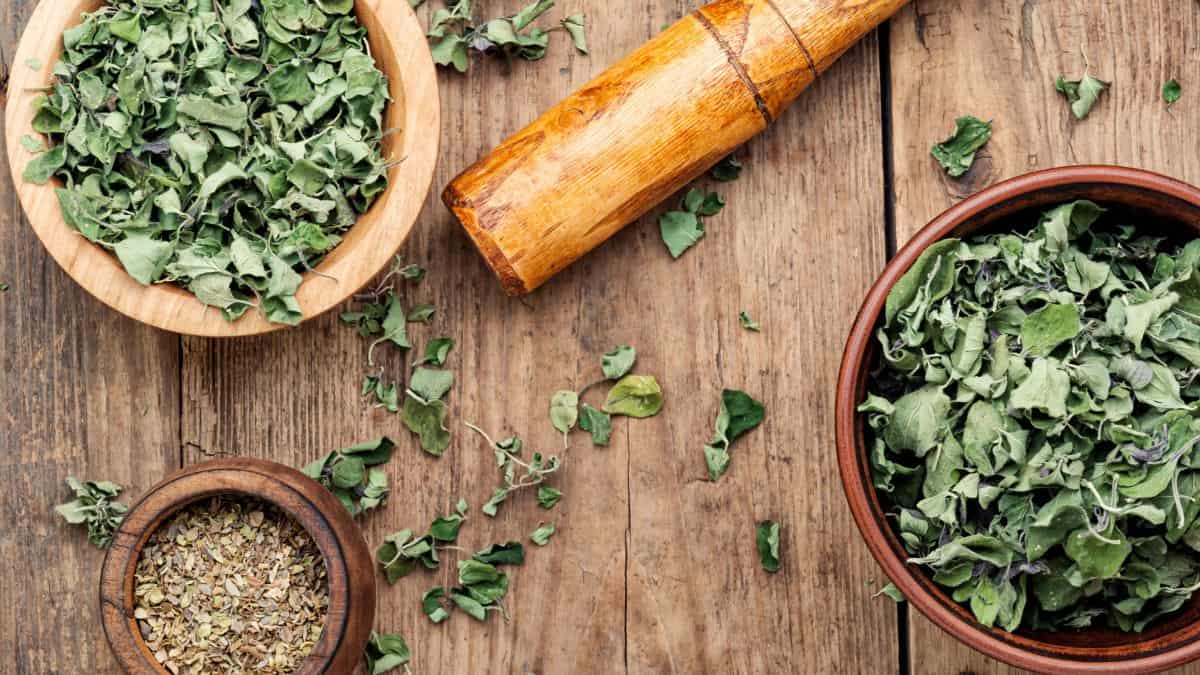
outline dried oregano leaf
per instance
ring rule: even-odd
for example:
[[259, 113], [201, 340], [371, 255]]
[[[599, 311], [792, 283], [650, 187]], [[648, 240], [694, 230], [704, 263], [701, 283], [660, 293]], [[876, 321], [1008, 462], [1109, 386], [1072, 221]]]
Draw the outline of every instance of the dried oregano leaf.
[[35, 97], [32, 130], [48, 137], [52, 147], [28, 164], [23, 179], [42, 184], [57, 176], [65, 184], [55, 190], [65, 220], [88, 239], [113, 252], [133, 277], [143, 284], [171, 282], [189, 289], [202, 303], [219, 308], [230, 321], [254, 307], [273, 323], [296, 324], [304, 317], [295, 297], [303, 272], [317, 265], [387, 186], [387, 165], [381, 154], [382, 115], [389, 98], [386, 79], [373, 61], [351, 0], [310, 2], [227, 0], [220, 3], [113, 0], [64, 33], [62, 53], [51, 89]]
[[1200, 240], [1165, 239], [1139, 223], [1136, 214], [1110, 217], [1095, 203], [1080, 201], [1056, 206], [1023, 227], [964, 240], [946, 240], [928, 248], [891, 291], [877, 333], [881, 364], [859, 409], [866, 423], [873, 483], [889, 507], [889, 519], [915, 564], [923, 566], [984, 624], [1009, 630], [1065, 630], [1100, 625], [1136, 632], [1177, 611], [1200, 587], [1200, 406]]

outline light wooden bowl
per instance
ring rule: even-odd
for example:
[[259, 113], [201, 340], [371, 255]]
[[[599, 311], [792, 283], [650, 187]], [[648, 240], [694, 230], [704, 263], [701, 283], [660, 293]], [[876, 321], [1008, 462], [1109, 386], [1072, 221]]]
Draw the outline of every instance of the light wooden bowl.
[[143, 641], [134, 612], [135, 571], [141, 552], [153, 532], [170, 517], [190, 504], [219, 495], [243, 495], [269, 502], [293, 518], [313, 538], [325, 561], [330, 598], [324, 629], [311, 654], [296, 671], [296, 675], [317, 675], [321, 673], [350, 673], [360, 661], [371, 633], [376, 607], [374, 560], [359, 528], [343, 505], [327, 489], [293, 468], [260, 459], [236, 458], [193, 465], [173, 474], [147, 492], [128, 512], [104, 558], [99, 592], [101, 623], [115, 657], [129, 675], [169, 675]]
[[[392, 102], [384, 113], [384, 128], [402, 130], [384, 137], [384, 157], [399, 161], [389, 174], [389, 187], [344, 236], [344, 241], [323, 260], [316, 273], [307, 273], [297, 296], [306, 320], [333, 308], [355, 293], [387, 265], [406, 239], [419, 214], [431, 183], [439, 145], [440, 115], [436, 73], [424, 33], [409, 5], [395, 0], [355, 0], [356, 13], [367, 30], [370, 47], [380, 69], [388, 76]], [[23, 148], [18, 139], [32, 132], [34, 91], [51, 83], [53, 67], [61, 52], [63, 31], [81, 22], [81, 14], [103, 6], [102, 0], [42, 0], [30, 18], [12, 63], [5, 118], [7, 152], [16, 191], [32, 228], [51, 255], [71, 277], [99, 300], [129, 317], [171, 332], [201, 336], [226, 337], [260, 334], [286, 327], [270, 323], [254, 309], [232, 324], [225, 320], [218, 309], [203, 306], [194, 296], [172, 283], [142, 286], [127, 273], [116, 257], [85, 239], [64, 221], [54, 191], [58, 179], [42, 186], [26, 183], [21, 177], [28, 163], [36, 156]], [[41, 69], [33, 70], [27, 63], [41, 63]]]

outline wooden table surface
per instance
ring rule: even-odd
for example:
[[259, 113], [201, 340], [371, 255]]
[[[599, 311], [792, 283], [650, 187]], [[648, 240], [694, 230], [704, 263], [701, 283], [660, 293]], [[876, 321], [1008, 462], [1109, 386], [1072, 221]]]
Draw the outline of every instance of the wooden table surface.
[[[363, 522], [372, 547], [393, 530], [424, 526], [464, 495], [475, 507], [461, 539], [468, 548], [527, 536], [541, 518], [556, 521], [560, 533], [514, 574], [507, 623], [494, 616], [484, 625], [461, 615], [435, 627], [420, 613], [420, 595], [451, 572], [419, 573], [381, 591], [377, 629], [407, 636], [416, 673], [1003, 673], [1011, 670], [960, 645], [917, 614], [871, 596], [868, 580], [881, 578], [850, 518], [835, 467], [832, 406], [836, 366], [853, 312], [889, 254], [932, 216], [984, 186], [1031, 170], [1074, 163], [1119, 163], [1200, 181], [1200, 7], [1180, 0], [921, 0], [851, 51], [768, 132], [743, 149], [744, 177], [717, 188], [729, 203], [700, 244], [678, 261], [670, 260], [651, 214], [523, 302], [507, 299], [433, 193], [403, 256], [430, 269], [426, 281], [405, 291], [407, 302], [435, 302], [437, 318], [419, 337], [452, 336], [454, 444], [441, 460], [424, 456], [396, 416], [370, 408], [357, 396], [366, 359], [362, 341], [332, 315], [259, 340], [215, 341], [178, 337], [141, 326], [101, 306], [70, 281], [41, 249], [9, 188], [0, 192], [0, 280], [11, 285], [0, 306], [0, 672], [22, 674], [110, 673], [116, 670], [97, 623], [96, 588], [102, 554], [52, 514], [53, 504], [68, 500], [67, 475], [118, 481], [133, 499], [174, 468], [228, 452], [300, 465], [331, 449], [387, 433], [401, 443], [392, 465], [393, 499]], [[442, 72], [443, 147], [434, 192], [474, 159], [698, 3], [689, 0], [562, 0], [551, 15], [587, 11], [591, 57], [577, 56], [559, 33], [541, 63], [476, 63], [469, 75]], [[553, 390], [580, 387], [595, 377], [598, 355], [620, 342], [639, 348], [639, 371], [659, 376], [668, 404], [657, 419], [616, 423], [611, 448], [594, 449], [579, 435], [558, 483], [567, 497], [548, 514], [527, 494], [506, 505], [494, 521], [477, 512], [497, 480], [492, 456], [460, 423], [517, 432], [539, 448], [558, 442], [545, 414]], [[717, 485], [706, 480], [703, 456], [722, 387], [742, 388], [766, 402], [768, 422], [737, 445], [730, 473]], [[963, 113], [995, 120], [995, 137], [963, 180], [945, 178], [927, 153]], [[1085, 122], [1074, 121], [1052, 87], [1056, 75], [1082, 75], [1083, 54], [1113, 87]], [[760, 570], [753, 541], [755, 522], [767, 517], [784, 524], [783, 569], [773, 577]], [[0, 73], [7, 67], [35, 0], [0, 2]], [[1158, 92], [1172, 76], [1184, 84], [1184, 100], [1167, 110]], [[737, 323], [742, 308], [763, 321], [763, 334], [746, 333]], [[521, 0], [479, 2], [488, 14], [519, 8]], [[423, 22], [441, 2], [432, 0], [420, 12]]]

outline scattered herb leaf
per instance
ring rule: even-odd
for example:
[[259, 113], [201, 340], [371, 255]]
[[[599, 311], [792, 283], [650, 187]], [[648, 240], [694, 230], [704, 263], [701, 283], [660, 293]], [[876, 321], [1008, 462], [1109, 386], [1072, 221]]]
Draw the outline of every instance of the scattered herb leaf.
[[1181, 99], [1182, 91], [1182, 87], [1176, 79], [1172, 79], [1165, 83], [1162, 90], [1162, 98], [1168, 105], [1172, 105]]
[[551, 523], [549, 524], [540, 524], [530, 536], [531, 541], [536, 545], [540, 547], [547, 545], [550, 538], [555, 532], [555, 525]]
[[720, 411], [717, 418], [715, 435], [710, 443], [704, 447], [704, 454], [711, 480], [716, 481], [727, 471], [730, 460], [730, 449], [734, 440], [758, 426], [765, 417], [765, 409], [762, 404], [743, 392], [735, 390], [723, 390]]
[[569, 34], [575, 47], [582, 53], [587, 53], [583, 14], [572, 15], [563, 20], [558, 28], [549, 29], [535, 28], [525, 31], [530, 25], [554, 6], [553, 0], [536, 0], [513, 15], [494, 19], [478, 24], [474, 24], [471, 0], [456, 0], [454, 4], [435, 11], [427, 35], [434, 43], [431, 50], [435, 63], [444, 66], [452, 66], [460, 72], [467, 72], [471, 52], [500, 55], [510, 62], [514, 57], [536, 62], [545, 56], [549, 33], [555, 30], [563, 30]]
[[894, 602], [899, 603], [906, 601], [902, 593], [894, 584], [890, 582], [871, 597], [885, 596]]
[[659, 221], [662, 238], [673, 258], [677, 259], [705, 235], [705, 226], [702, 218], [715, 215], [721, 211], [725, 203], [717, 193], [705, 193], [692, 188], [686, 195], [680, 211], [668, 211], [661, 216]]
[[555, 429], [563, 434], [564, 448], [568, 447], [568, 435], [578, 421], [579, 415], [579, 395], [572, 391], [558, 391], [552, 396], [549, 413], [550, 421]]
[[741, 325], [744, 329], [756, 332], [761, 332], [761, 325], [758, 321], [753, 320], [747, 311], [743, 310], [739, 315], [739, 320]]
[[612, 430], [611, 417], [608, 413], [596, 409], [585, 402], [580, 408], [579, 426], [583, 430], [591, 433], [594, 446], [609, 446]]
[[389, 491], [387, 474], [381, 469], [372, 468], [390, 461], [395, 445], [389, 438], [385, 437], [367, 442], [329, 453], [326, 457], [311, 463], [300, 469], [304, 474], [319, 482], [336, 496], [353, 516], [377, 507], [386, 502]]
[[407, 321], [411, 323], [427, 323], [431, 321], [436, 312], [436, 308], [431, 304], [419, 304], [411, 309], [407, 316]]
[[426, 347], [423, 358], [415, 362], [413, 366], [418, 366], [427, 364], [440, 367], [445, 365], [449, 353], [455, 343], [453, 339], [445, 337], [432, 340]]
[[538, 488], [537, 497], [538, 501], [541, 507], [545, 509], [551, 509], [562, 499], [562, 492], [556, 488], [543, 486]]
[[[468, 423], [467, 426], [485, 439], [493, 452], [502, 478], [502, 485], [494, 490], [492, 496], [480, 510], [491, 518], [496, 516], [499, 505], [503, 503], [511, 493], [540, 484], [561, 468], [560, 460], [553, 455], [545, 459], [541, 453], [534, 453], [530, 462], [524, 462], [518, 457], [523, 445], [520, 439], [514, 436], [497, 442], [478, 427]], [[518, 470], [523, 470], [524, 474], [518, 477]]]
[[636, 349], [627, 345], [619, 345], [603, 355], [601, 361], [602, 372], [606, 378], [615, 380], [619, 379], [629, 373], [634, 365], [637, 357]]
[[411, 658], [411, 653], [403, 637], [398, 634], [380, 634], [373, 632], [365, 650], [365, 659], [369, 675], [380, 675], [402, 666], [408, 671], [408, 664]]
[[603, 408], [605, 412], [616, 415], [623, 415], [636, 418], [647, 418], [657, 415], [662, 409], [664, 402], [663, 393], [656, 379], [650, 376], [628, 375], [616, 383], [609, 393]]
[[950, 137], [931, 147], [931, 153], [950, 177], [958, 178], [965, 174], [973, 165], [977, 151], [990, 140], [992, 133], [992, 121], [985, 122], [975, 117], [968, 115], [956, 119], [956, 131]]
[[756, 528], [757, 534], [756, 540], [761, 564], [764, 570], [773, 573], [780, 569], [780, 526], [777, 522], [766, 520], [759, 523]]
[[1098, 100], [1099, 96], [1110, 86], [1109, 82], [1103, 81], [1086, 73], [1081, 80], [1066, 80], [1064, 76], [1060, 76], [1055, 83], [1056, 90], [1066, 98], [1070, 104], [1072, 112], [1077, 119], [1082, 120], [1087, 117]]
[[710, 177], [721, 182], [730, 182], [738, 179], [743, 171], [743, 165], [734, 154], [730, 154], [714, 166], [709, 172]]

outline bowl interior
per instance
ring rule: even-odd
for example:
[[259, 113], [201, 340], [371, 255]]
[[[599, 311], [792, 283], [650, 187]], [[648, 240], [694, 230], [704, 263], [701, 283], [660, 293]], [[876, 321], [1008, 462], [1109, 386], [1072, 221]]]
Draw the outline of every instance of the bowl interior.
[[[938, 240], [1030, 226], [1046, 208], [1075, 199], [1091, 199], [1110, 209], [1110, 215], [1145, 231], [1179, 239], [1200, 236], [1200, 190], [1145, 172], [1098, 167], [1073, 167], [1027, 176], [996, 186], [951, 209], [923, 229], [889, 265], [872, 290], [857, 319], [847, 349], [839, 384], [838, 407], [839, 453], [845, 487], [853, 512], [874, 555], [912, 604], [952, 634], [976, 648], [1015, 665], [1038, 669], [1069, 669], [1072, 664], [1124, 664], [1112, 672], [1126, 672], [1131, 659], [1142, 659], [1156, 668], [1200, 656], [1200, 596], [1193, 597], [1181, 612], [1155, 622], [1142, 633], [1127, 633], [1106, 627], [1070, 632], [1008, 632], [978, 624], [968, 609], [953, 600], [923, 568], [906, 564], [908, 554], [885, 516], [886, 509], [872, 484], [865, 421], [853, 408], [867, 396], [869, 372], [877, 366], [878, 356], [874, 334], [888, 291], [927, 246]], [[840, 441], [845, 434], [850, 443]]]
[[[378, 66], [387, 76], [391, 101], [384, 113], [384, 128], [394, 130], [382, 139], [384, 158], [392, 162], [388, 188], [343, 236], [343, 242], [322, 260], [314, 272], [307, 272], [297, 296], [306, 320], [333, 308], [364, 286], [388, 264], [412, 230], [431, 183], [439, 139], [439, 105], [435, 71], [424, 34], [411, 9], [385, 0], [355, 0], [355, 12], [367, 31], [369, 48]], [[101, 301], [132, 318], [177, 333], [220, 337], [259, 334], [287, 327], [268, 322], [254, 309], [232, 324], [224, 320], [219, 311], [205, 306], [187, 291], [167, 282], [144, 287], [130, 277], [115, 257], [77, 234], [63, 219], [53, 190], [62, 182], [38, 186], [24, 182], [20, 175], [35, 156], [22, 148], [18, 138], [32, 131], [32, 100], [52, 79], [52, 68], [62, 51], [62, 31], [81, 23], [81, 14], [104, 6], [103, 0], [42, 0], [32, 16], [14, 58], [16, 63], [41, 63], [37, 71], [24, 65], [12, 69], [6, 113], [6, 141], [15, 188], [32, 227], [52, 256], [71, 277]]]
[[[159, 512], [141, 534], [131, 557], [132, 567], [129, 571], [124, 600], [124, 610], [128, 616], [133, 616], [135, 605], [135, 590], [134, 575], [143, 551], [151, 536], [172, 518], [187, 507], [218, 497], [228, 497], [247, 500], [256, 500], [270, 504], [300, 525], [320, 550], [326, 570], [326, 592], [332, 594], [330, 572], [340, 566], [340, 551], [334, 551], [310, 529], [314, 524], [311, 513], [304, 511], [296, 511], [293, 505], [275, 501], [263, 495], [234, 487], [192, 493]], [[328, 659], [329, 646], [339, 638], [330, 631], [331, 624], [335, 630], [344, 628], [340, 617], [331, 617], [327, 612], [320, 636], [314, 645], [314, 649], [298, 667], [297, 673], [319, 673]], [[151, 653], [135, 624], [132, 634], [133, 639], [146, 654]]]

